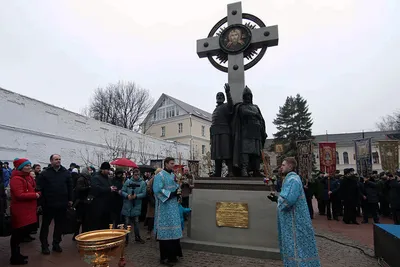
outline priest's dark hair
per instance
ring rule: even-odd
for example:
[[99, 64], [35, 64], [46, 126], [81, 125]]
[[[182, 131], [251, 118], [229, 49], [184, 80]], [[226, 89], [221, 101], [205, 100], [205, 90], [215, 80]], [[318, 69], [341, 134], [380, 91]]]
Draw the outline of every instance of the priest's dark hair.
[[288, 157], [283, 160], [286, 161], [287, 164], [291, 165], [292, 169], [292, 170], [296, 170], [297, 166], [297, 162], [295, 158], [293, 157]]
[[170, 162], [170, 161], [174, 161], [176, 160], [172, 157], [166, 157], [164, 160], [164, 166]]

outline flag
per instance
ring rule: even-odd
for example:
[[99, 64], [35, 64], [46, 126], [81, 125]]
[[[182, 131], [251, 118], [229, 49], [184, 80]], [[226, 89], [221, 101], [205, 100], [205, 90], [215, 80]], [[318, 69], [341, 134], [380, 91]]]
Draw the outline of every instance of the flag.
[[334, 142], [322, 142], [320, 143], [319, 144], [319, 150], [320, 166], [320, 170], [325, 172], [332, 176], [334, 176], [336, 171], [336, 143]]
[[312, 140], [301, 140], [303, 141], [298, 141], [296, 142], [297, 146], [297, 151], [298, 169], [298, 173], [302, 179], [311, 179], [312, 170], [313, 162], [313, 145]]
[[367, 177], [372, 174], [372, 155], [371, 142], [371, 138], [369, 138], [365, 139], [355, 140], [355, 157], [357, 169], [357, 173], [362, 176]]
[[381, 157], [382, 168], [384, 171], [388, 171], [394, 173], [398, 169], [399, 165], [399, 145], [397, 140], [392, 140], [388, 141], [378, 141], [379, 150]]

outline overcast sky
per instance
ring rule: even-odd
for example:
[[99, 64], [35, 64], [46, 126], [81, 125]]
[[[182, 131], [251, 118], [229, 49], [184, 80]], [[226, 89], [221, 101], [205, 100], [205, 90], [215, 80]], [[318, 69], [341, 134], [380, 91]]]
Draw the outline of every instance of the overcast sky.
[[[207, 59], [199, 59], [196, 53], [196, 40], [205, 37], [216, 22], [226, 15], [226, 4], [235, 1], [217, 0], [190, 1], [186, 0], [151, 1], [133, 0], [8, 0], [0, 0], [0, 87], [79, 113], [88, 102], [95, 88], [120, 80], [134, 81], [143, 87], [149, 89], [154, 99], [165, 93], [212, 113], [215, 106], [215, 93], [223, 89], [228, 76], [210, 65]], [[243, 0], [243, 12], [254, 14], [263, 20], [266, 25], [279, 25], [279, 46], [269, 48], [262, 61], [246, 73], [246, 83], [253, 91], [255, 103], [260, 106], [267, 124], [267, 131], [270, 137], [275, 130], [272, 122], [287, 96], [299, 93], [307, 99], [314, 119], [313, 134], [333, 133], [375, 130], [375, 123], [381, 116], [392, 113], [399, 107], [400, 31], [400, 0], [339, 0], [331, 1], [309, 0]]]

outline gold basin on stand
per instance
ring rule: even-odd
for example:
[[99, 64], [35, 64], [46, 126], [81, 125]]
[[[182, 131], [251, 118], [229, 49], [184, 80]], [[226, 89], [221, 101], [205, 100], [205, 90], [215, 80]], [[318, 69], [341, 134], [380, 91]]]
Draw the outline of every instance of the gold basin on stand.
[[119, 257], [120, 261], [119, 266], [124, 266], [124, 255], [125, 241], [126, 235], [130, 233], [130, 226], [127, 230], [123, 229], [112, 229], [112, 225], [110, 225], [110, 229], [104, 230], [99, 230], [87, 232], [77, 235], [76, 239], [78, 250], [84, 261], [90, 264], [94, 267], [109, 267], [110, 260], [114, 257]]

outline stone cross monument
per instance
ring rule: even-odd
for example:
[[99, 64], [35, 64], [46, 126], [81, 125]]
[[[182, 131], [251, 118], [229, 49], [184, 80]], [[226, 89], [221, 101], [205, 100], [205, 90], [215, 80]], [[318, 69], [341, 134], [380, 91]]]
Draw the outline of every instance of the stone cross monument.
[[[253, 15], [242, 12], [241, 2], [228, 4], [228, 11], [227, 16], [219, 21], [211, 30], [207, 38], [203, 39], [197, 41], [197, 53], [200, 58], [207, 57], [212, 65], [221, 71], [228, 73], [228, 82], [231, 88], [231, 94], [234, 103], [242, 102], [242, 93], [245, 87], [245, 76], [244, 72], [258, 63], [265, 54], [267, 47], [278, 45], [278, 26], [271, 26], [267, 27], [260, 19]], [[249, 60], [248, 64], [243, 63], [245, 58]], [[228, 62], [228, 67], [223, 66], [222, 64]], [[243, 24], [243, 20], [247, 20], [250, 22]], [[227, 23], [227, 27], [222, 26]], [[216, 56], [216, 59], [212, 58]]]

